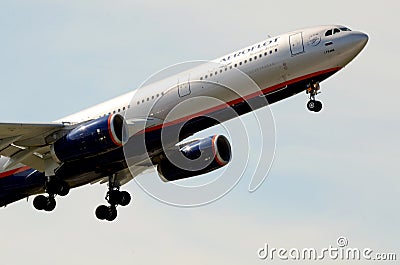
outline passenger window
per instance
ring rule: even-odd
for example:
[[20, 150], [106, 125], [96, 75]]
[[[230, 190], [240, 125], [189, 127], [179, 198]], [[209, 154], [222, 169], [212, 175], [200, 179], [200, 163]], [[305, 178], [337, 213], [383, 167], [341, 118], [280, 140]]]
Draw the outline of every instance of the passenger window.
[[341, 31], [337, 28], [334, 29], [334, 34], [339, 33]]
[[325, 34], [325, 36], [331, 36], [332, 34], [332, 30], [328, 30]]

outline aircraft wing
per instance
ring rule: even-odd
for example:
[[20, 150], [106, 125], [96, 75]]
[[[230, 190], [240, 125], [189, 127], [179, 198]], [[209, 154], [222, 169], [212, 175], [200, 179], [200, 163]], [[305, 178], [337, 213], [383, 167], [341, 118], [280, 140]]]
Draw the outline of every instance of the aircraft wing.
[[56, 140], [62, 131], [68, 127], [68, 124], [58, 123], [0, 123], [0, 155], [10, 158], [3, 166], [3, 169], [10, 168], [20, 163], [31, 167], [41, 171], [45, 171], [44, 161], [44, 157], [49, 151], [50, 144]]

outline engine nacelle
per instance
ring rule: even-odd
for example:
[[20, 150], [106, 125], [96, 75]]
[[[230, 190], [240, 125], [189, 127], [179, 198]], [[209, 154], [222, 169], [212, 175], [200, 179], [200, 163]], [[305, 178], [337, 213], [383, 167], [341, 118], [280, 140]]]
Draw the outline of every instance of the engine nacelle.
[[215, 135], [188, 143], [180, 147], [179, 150], [174, 153], [167, 154], [167, 158], [161, 160], [157, 167], [158, 172], [161, 178], [165, 181], [173, 181], [187, 178], [207, 173], [222, 167], [228, 164], [231, 158], [231, 147], [227, 138], [222, 135]]
[[66, 162], [89, 157], [108, 152], [122, 146], [123, 142], [123, 132], [126, 128], [124, 118], [118, 114], [110, 114], [110, 115], [86, 122], [76, 127], [54, 143], [51, 147], [51, 154], [54, 160], [59, 163]]

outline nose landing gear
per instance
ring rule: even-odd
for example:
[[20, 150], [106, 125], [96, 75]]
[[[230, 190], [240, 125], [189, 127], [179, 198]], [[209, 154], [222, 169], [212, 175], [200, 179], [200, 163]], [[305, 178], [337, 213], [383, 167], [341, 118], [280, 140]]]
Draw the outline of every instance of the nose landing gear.
[[316, 100], [315, 98], [317, 94], [319, 94], [320, 87], [319, 82], [315, 82], [315, 83], [310, 84], [306, 90], [306, 93], [310, 95], [309, 96], [310, 100], [308, 101], [307, 106], [308, 110], [315, 112], [317, 112], [321, 111], [322, 107], [322, 102]]
[[131, 201], [131, 197], [129, 193], [125, 191], [119, 191], [120, 186], [115, 179], [115, 176], [109, 178], [109, 191], [108, 191], [105, 199], [109, 204], [109, 206], [105, 205], [101, 205], [97, 207], [95, 213], [96, 217], [100, 220], [104, 220], [111, 221], [115, 220], [117, 216], [117, 211], [116, 207], [119, 205], [123, 206], [127, 206]]

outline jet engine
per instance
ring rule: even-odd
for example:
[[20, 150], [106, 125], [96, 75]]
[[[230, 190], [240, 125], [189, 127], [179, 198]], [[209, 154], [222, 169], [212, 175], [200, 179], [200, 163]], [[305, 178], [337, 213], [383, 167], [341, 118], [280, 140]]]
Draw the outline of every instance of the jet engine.
[[123, 134], [126, 129], [124, 118], [118, 114], [112, 114], [80, 124], [54, 143], [51, 147], [51, 154], [54, 160], [59, 163], [66, 162], [89, 157], [108, 152], [122, 146], [123, 142]]
[[166, 157], [159, 162], [157, 168], [159, 174], [162, 179], [167, 182], [196, 176], [207, 173], [220, 168], [228, 164], [231, 158], [231, 147], [227, 138], [222, 135], [215, 135], [210, 137], [195, 140], [185, 144], [174, 151], [166, 153]]

